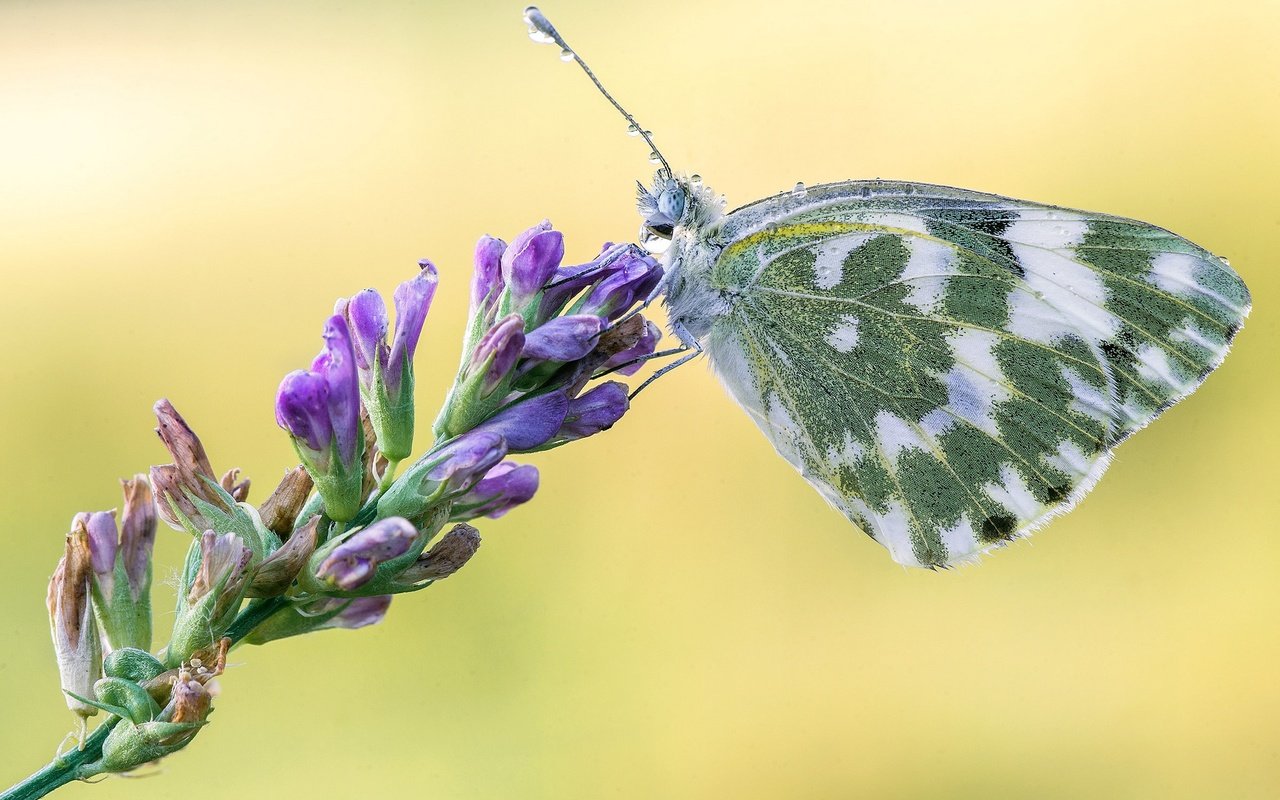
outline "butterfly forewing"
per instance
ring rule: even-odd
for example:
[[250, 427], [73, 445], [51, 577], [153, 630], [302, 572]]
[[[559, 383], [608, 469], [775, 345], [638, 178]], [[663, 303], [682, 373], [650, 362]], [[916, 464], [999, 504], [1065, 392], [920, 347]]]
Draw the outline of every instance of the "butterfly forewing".
[[1052, 514], [1067, 510], [1100, 476], [1115, 445], [1194, 389], [1221, 361], [1250, 304], [1244, 283], [1222, 260], [1167, 231], [1142, 223], [948, 188], [885, 182], [855, 182], [811, 188], [804, 197], [782, 196], [728, 214], [719, 235], [724, 248], [707, 279], [729, 301], [707, 335], [707, 351], [730, 389], [777, 447], [825, 497], [906, 565], [948, 566], [1027, 533]]

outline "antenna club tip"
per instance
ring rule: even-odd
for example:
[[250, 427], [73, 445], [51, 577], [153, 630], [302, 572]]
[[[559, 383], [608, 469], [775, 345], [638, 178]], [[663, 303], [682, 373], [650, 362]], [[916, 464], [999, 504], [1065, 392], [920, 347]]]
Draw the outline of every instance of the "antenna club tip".
[[523, 14], [524, 21], [528, 24], [546, 32], [554, 30], [549, 21], [537, 6], [529, 5], [524, 9]]

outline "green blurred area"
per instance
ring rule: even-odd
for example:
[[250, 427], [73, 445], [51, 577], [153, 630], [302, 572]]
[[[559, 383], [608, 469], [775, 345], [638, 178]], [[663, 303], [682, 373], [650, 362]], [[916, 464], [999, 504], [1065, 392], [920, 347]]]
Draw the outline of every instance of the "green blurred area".
[[[384, 625], [235, 651], [211, 725], [155, 779], [66, 788], [66, 796], [215, 798], [401, 794], [436, 798], [1273, 797], [1280, 795], [1276, 464], [1278, 167], [1280, 7], [1270, 2], [677, 3], [606, 5], [567, 0], [542, 7], [656, 137], [676, 169], [696, 171], [737, 205], [793, 185], [867, 176], [923, 180], [1134, 217], [1169, 228], [1228, 258], [1253, 288], [1256, 309], [1226, 365], [1197, 394], [1121, 448], [1108, 476], [1077, 511], [977, 566], [939, 574], [905, 571], [828, 507], [772, 450], [701, 364], [684, 368], [647, 391], [609, 434], [535, 458], [544, 480], [536, 502], [482, 528], [486, 544], [462, 573], [418, 595], [397, 599]], [[389, 291], [425, 255], [441, 266], [442, 284], [419, 355], [418, 403], [431, 416], [456, 365], [473, 242], [484, 231], [508, 237], [546, 215], [565, 231], [573, 261], [636, 234], [632, 183], [649, 175], [644, 149], [577, 71], [526, 39], [518, 3], [9, 3], [0, 5], [0, 329], [6, 346], [1, 400], [0, 785], [42, 765], [69, 729], [46, 632], [44, 588], [73, 512], [118, 505], [117, 480], [162, 459], [149, 409], [168, 395], [203, 437], [217, 468], [243, 467], [259, 501], [293, 460], [271, 414], [278, 378], [312, 358], [332, 299], [370, 285]], [[184, 536], [160, 531], [156, 629], [165, 630]]]

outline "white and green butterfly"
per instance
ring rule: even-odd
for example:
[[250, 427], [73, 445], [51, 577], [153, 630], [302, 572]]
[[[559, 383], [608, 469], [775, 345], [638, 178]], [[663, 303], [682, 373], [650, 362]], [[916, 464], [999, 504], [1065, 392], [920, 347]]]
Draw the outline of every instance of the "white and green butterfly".
[[[674, 174], [654, 148], [660, 168], [651, 188], [640, 187], [640, 205], [646, 236], [666, 239], [664, 294], [673, 331], [694, 355], [705, 352], [729, 392], [788, 461], [832, 504], [906, 566], [952, 566], [1025, 535], [1072, 507], [1102, 476], [1117, 445], [1191, 392], [1221, 363], [1250, 308], [1250, 292], [1226, 262], [1181, 237], [1147, 223], [947, 187], [892, 181], [848, 181], [792, 191], [725, 212], [723, 201], [698, 181]], [[525, 16], [535, 40], [554, 41], [596, 79], [538, 10], [530, 7]], [[606, 92], [635, 129], [651, 139]]]

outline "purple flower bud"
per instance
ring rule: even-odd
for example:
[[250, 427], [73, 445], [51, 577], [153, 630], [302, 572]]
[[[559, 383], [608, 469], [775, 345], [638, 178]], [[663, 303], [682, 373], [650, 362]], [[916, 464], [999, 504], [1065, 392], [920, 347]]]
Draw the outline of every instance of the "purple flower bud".
[[544, 290], [536, 321], [544, 322], [558, 315], [572, 297], [577, 295], [608, 272], [608, 268], [600, 268], [599, 258], [585, 264], [561, 267], [556, 272]]
[[[390, 595], [376, 595], [378, 596], [360, 597], [348, 601], [341, 611], [320, 627], [322, 628], [335, 628], [356, 629], [379, 623], [385, 616], [393, 599]], [[344, 602], [336, 599], [330, 602]]]
[[354, 517], [362, 500], [363, 464], [362, 455], [363, 435], [361, 419], [360, 391], [355, 355], [347, 321], [343, 315], [334, 315], [325, 323], [325, 347], [313, 362], [311, 371], [294, 371], [285, 377], [277, 394], [276, 415], [278, 424], [291, 434], [299, 456], [310, 473], [325, 504], [325, 511], [333, 520], [346, 521]]
[[344, 465], [349, 467], [357, 462], [360, 424], [360, 409], [359, 386], [353, 346], [346, 318], [335, 314], [327, 322], [324, 333], [325, 346], [313, 362], [311, 371], [324, 379], [327, 387], [326, 402], [338, 453]]
[[387, 358], [385, 341], [389, 327], [386, 307], [380, 294], [371, 288], [358, 293], [347, 301], [340, 301], [334, 313], [345, 315], [352, 335], [354, 355], [362, 382], [369, 382], [375, 364], [385, 364]]
[[523, 354], [525, 358], [549, 361], [568, 362], [583, 358], [595, 347], [599, 335], [605, 326], [600, 316], [581, 314], [555, 318], [537, 328], [526, 336]]
[[514, 307], [523, 307], [553, 276], [563, 257], [564, 249], [563, 237], [560, 232], [552, 230], [550, 221], [545, 221], [521, 233], [501, 257], [502, 276], [511, 294]]
[[418, 537], [418, 529], [407, 520], [397, 516], [380, 520], [367, 527], [357, 531], [332, 550], [321, 563], [316, 573], [317, 578], [345, 591], [353, 591], [372, 580], [379, 565], [406, 553]]
[[504, 286], [501, 263], [503, 255], [507, 248], [506, 243], [500, 239], [486, 235], [477, 242], [474, 259], [474, 271], [471, 290], [470, 315], [474, 318], [480, 309], [489, 307], [494, 303]]
[[608, 429], [622, 417], [628, 409], [629, 404], [627, 387], [622, 383], [610, 381], [599, 385], [582, 395], [570, 401], [565, 421], [557, 434], [557, 439], [568, 441], [584, 438]]
[[124, 504], [121, 523], [120, 554], [131, 590], [136, 600], [150, 587], [151, 561], [157, 525], [155, 503], [145, 475], [137, 475], [131, 479], [122, 481]]
[[328, 385], [322, 376], [302, 370], [297, 370], [285, 376], [278, 390], [276, 406], [276, 422], [315, 454], [314, 460], [321, 469], [328, 466], [328, 446], [333, 434], [327, 403]]
[[438, 273], [436, 268], [429, 260], [419, 260], [420, 272], [413, 278], [400, 284], [392, 295], [396, 311], [396, 323], [388, 361], [384, 370], [384, 376], [388, 389], [388, 394], [394, 397], [398, 396], [405, 363], [411, 363], [438, 284]]
[[528, 398], [503, 410], [475, 429], [475, 430], [499, 434], [504, 438], [510, 451], [514, 452], [534, 450], [554, 437], [564, 422], [570, 406], [566, 391], [560, 390]]
[[662, 279], [663, 270], [654, 259], [629, 250], [612, 263], [610, 273], [599, 282], [587, 297], [580, 313], [596, 314], [609, 319], [615, 319], [628, 311], [635, 303], [646, 299]]
[[620, 374], [626, 376], [634, 375], [643, 365], [643, 359], [655, 352], [657, 344], [662, 335], [659, 327], [650, 321], [646, 321], [644, 331], [638, 341], [632, 346], [616, 353], [606, 360], [599, 369], [604, 372], [616, 370]]
[[486, 397], [493, 392], [512, 371], [522, 352], [525, 343], [524, 320], [519, 314], [512, 314], [501, 320], [484, 334], [473, 350], [469, 370], [473, 375], [483, 371], [480, 387], [480, 397]]
[[91, 558], [92, 569], [97, 579], [104, 582], [109, 588], [112, 581], [118, 546], [118, 534], [114, 510], [105, 512], [83, 512], [76, 514], [73, 520], [73, 530], [83, 531], [87, 537]]
[[495, 433], [477, 430], [459, 437], [447, 443], [434, 453], [424, 458], [424, 462], [433, 464], [424, 476], [426, 480], [445, 487], [444, 491], [449, 494], [468, 489], [507, 454], [507, 445], [503, 437]]
[[491, 469], [469, 492], [454, 502], [452, 519], [463, 520], [483, 516], [494, 518], [501, 517], [515, 507], [532, 499], [539, 485], [539, 472], [533, 465], [522, 465], [509, 461], [504, 461]]

